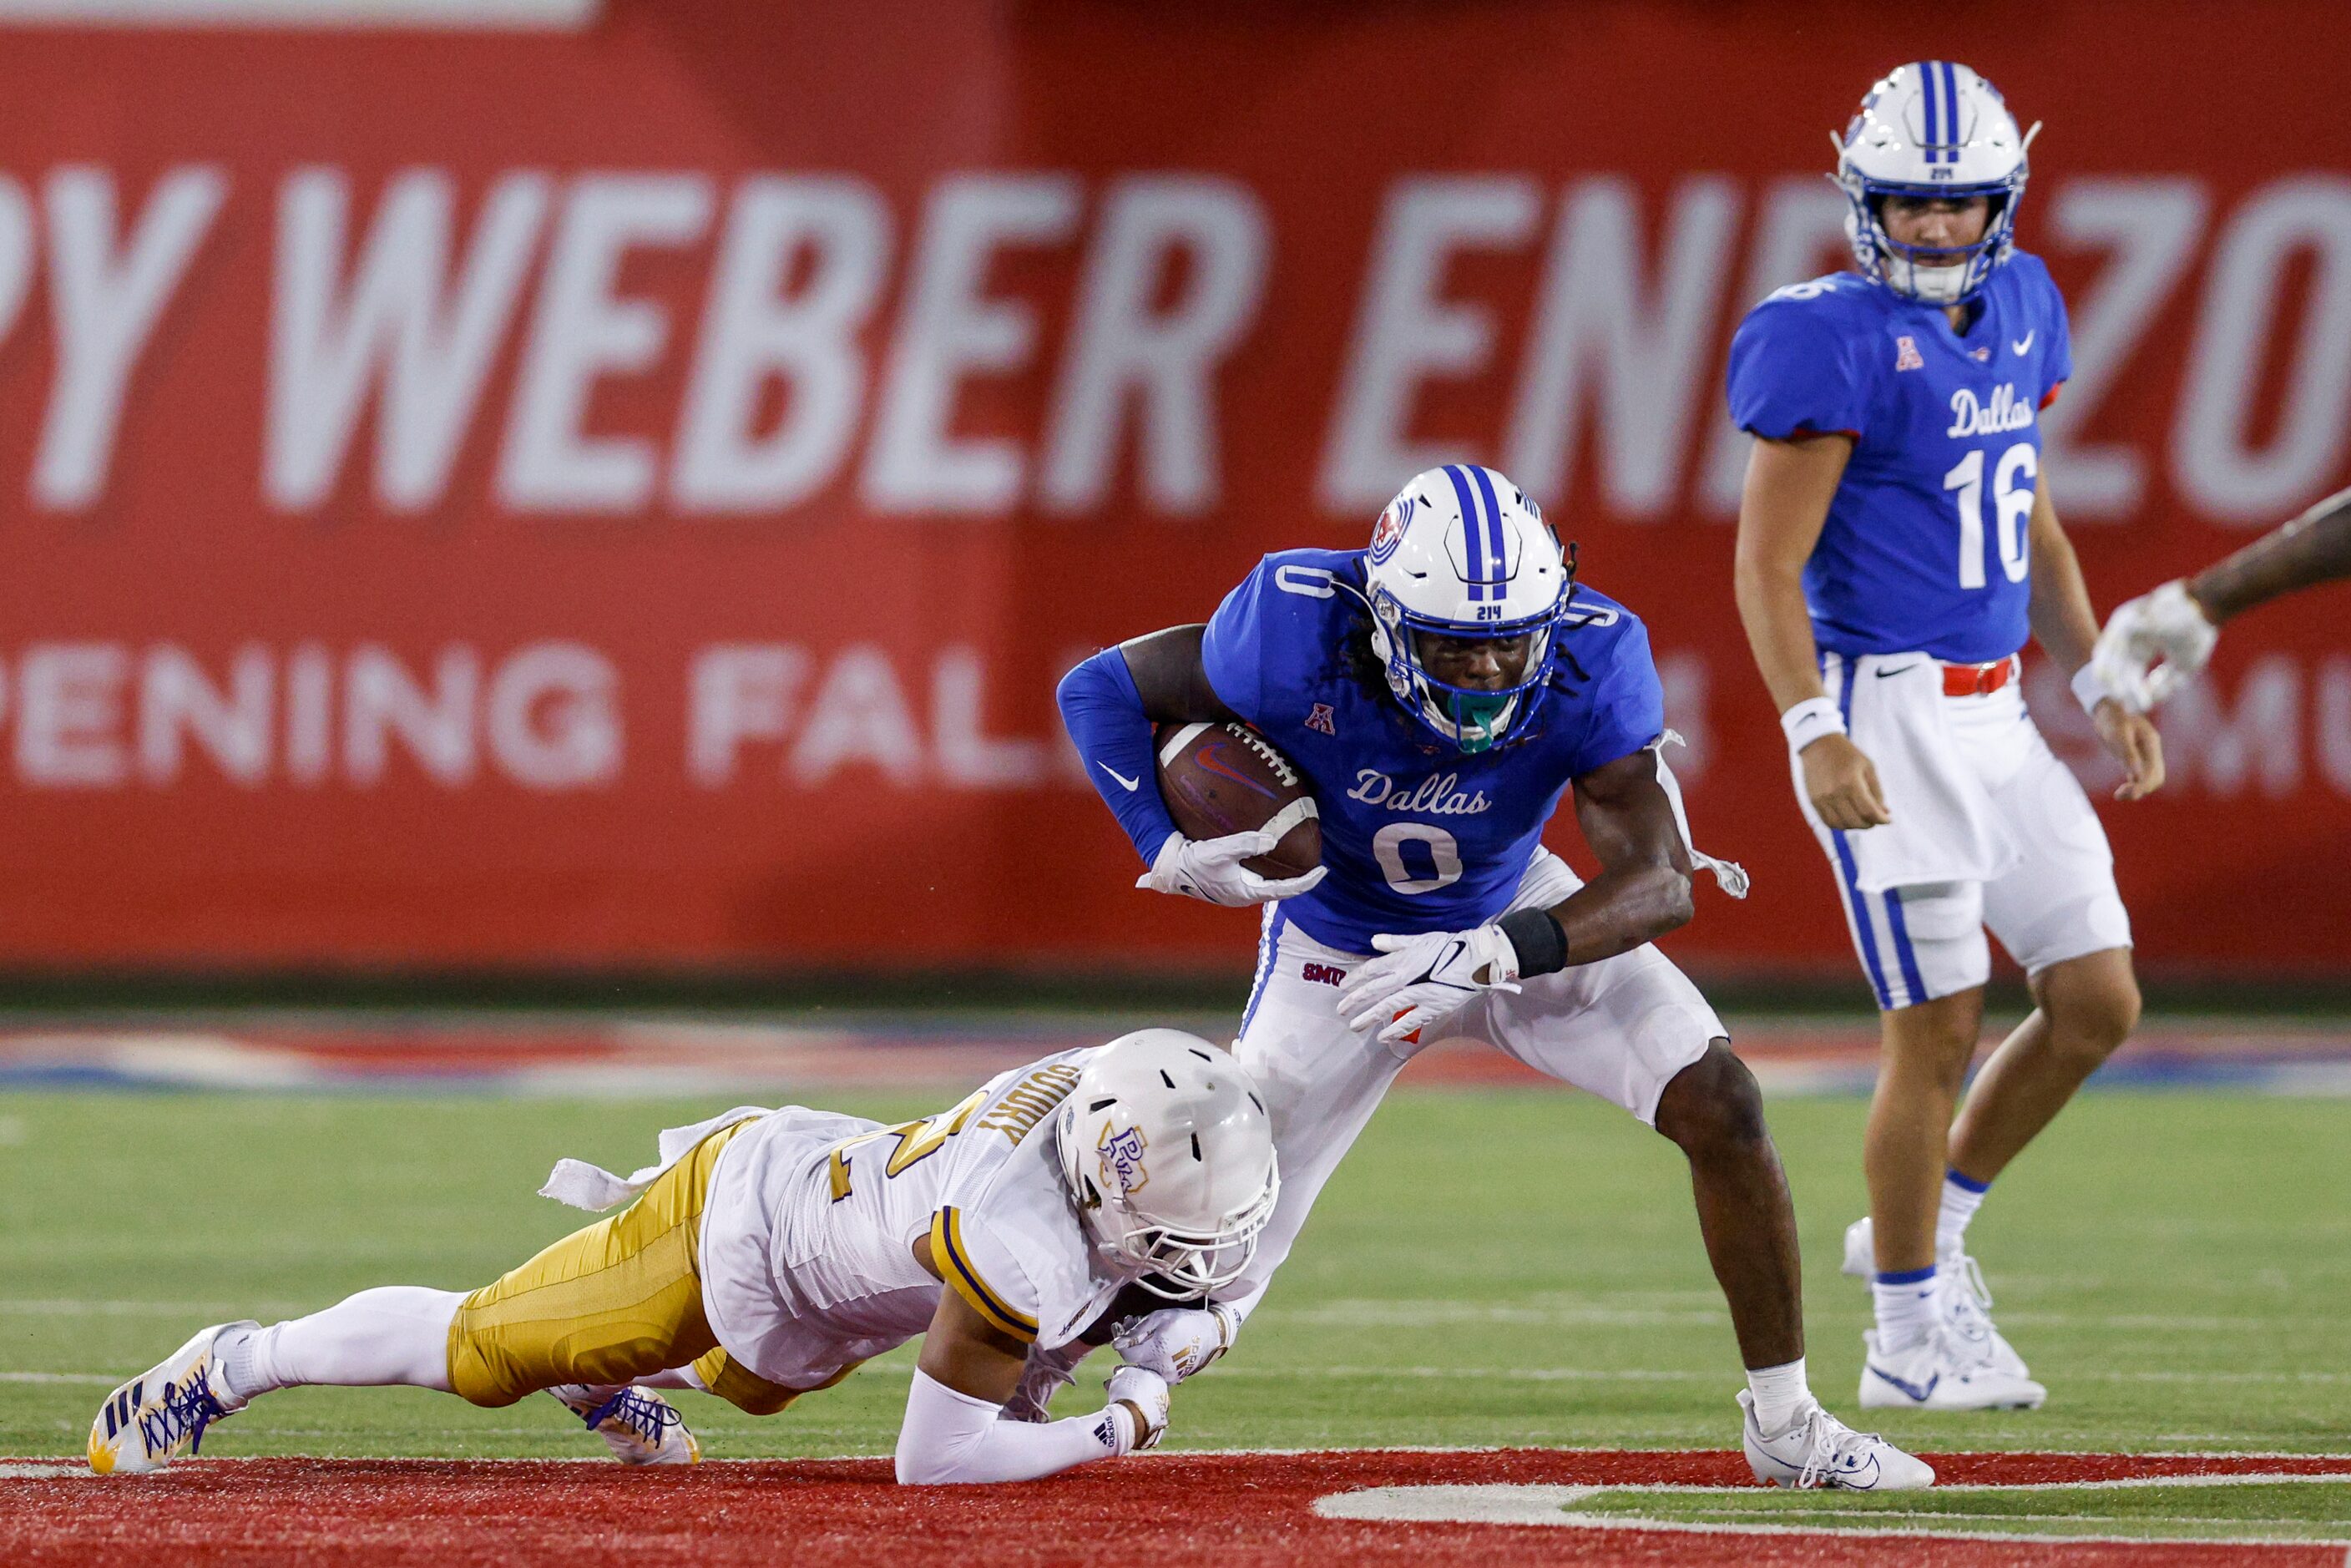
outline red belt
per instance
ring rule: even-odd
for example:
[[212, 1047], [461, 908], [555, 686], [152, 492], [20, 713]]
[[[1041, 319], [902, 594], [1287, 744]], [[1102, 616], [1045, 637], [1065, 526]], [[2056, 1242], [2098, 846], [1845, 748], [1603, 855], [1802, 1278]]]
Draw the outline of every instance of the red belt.
[[1999, 661], [1983, 664], [1945, 664], [1943, 671], [1943, 689], [1945, 696], [1959, 697], [1989, 695], [2001, 689], [2020, 674], [2021, 663], [2017, 656], [2011, 655]]

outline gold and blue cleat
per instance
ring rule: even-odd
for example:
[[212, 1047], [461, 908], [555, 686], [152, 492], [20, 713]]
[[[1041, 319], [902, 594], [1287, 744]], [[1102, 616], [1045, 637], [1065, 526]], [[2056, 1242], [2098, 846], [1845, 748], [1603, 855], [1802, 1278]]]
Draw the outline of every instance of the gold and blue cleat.
[[699, 1462], [701, 1456], [698, 1442], [676, 1409], [657, 1392], [634, 1386], [603, 1387], [575, 1384], [552, 1386], [546, 1391], [581, 1418], [585, 1426], [603, 1438], [618, 1461], [632, 1465], [681, 1465]]
[[221, 1381], [214, 1345], [228, 1330], [257, 1330], [258, 1323], [247, 1321], [204, 1328], [163, 1362], [116, 1388], [108, 1397], [92, 1424], [87, 1450], [90, 1469], [99, 1476], [154, 1471], [183, 1454], [196, 1452], [209, 1426], [244, 1407], [244, 1402], [229, 1396]]

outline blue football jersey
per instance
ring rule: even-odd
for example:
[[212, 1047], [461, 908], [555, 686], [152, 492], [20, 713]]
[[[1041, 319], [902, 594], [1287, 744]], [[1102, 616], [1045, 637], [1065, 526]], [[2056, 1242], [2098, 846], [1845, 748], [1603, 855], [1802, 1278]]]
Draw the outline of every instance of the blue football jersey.
[[1727, 375], [1730, 407], [1738, 425], [1759, 436], [1782, 440], [1802, 432], [1849, 434], [1856, 443], [1802, 580], [1818, 644], [1844, 654], [1921, 651], [1952, 662], [1987, 663], [2015, 652], [2027, 641], [2030, 590], [2029, 524], [2041, 455], [2040, 413], [2071, 373], [2067, 319], [2062, 298], [2040, 259], [2021, 252], [1991, 275], [1968, 332], [1954, 332], [1942, 307], [1914, 302], [1848, 272], [1782, 288], [1750, 310], [1733, 339]]
[[1298, 549], [1270, 555], [1219, 606], [1204, 634], [1203, 664], [1218, 698], [1270, 737], [1313, 781], [1327, 876], [1315, 889], [1282, 903], [1281, 911], [1313, 938], [1344, 950], [1369, 953], [1373, 936], [1469, 928], [1504, 913], [1564, 791], [1574, 778], [1650, 745], [1663, 730], [1663, 697], [1643, 623], [1624, 607], [1580, 585], [1551, 650], [1548, 688], [1543, 702], [1493, 750], [1467, 755], [1416, 723], [1376, 676], [1372, 689], [1351, 670], [1342, 650], [1368, 625], [1362, 601], [1364, 552]]

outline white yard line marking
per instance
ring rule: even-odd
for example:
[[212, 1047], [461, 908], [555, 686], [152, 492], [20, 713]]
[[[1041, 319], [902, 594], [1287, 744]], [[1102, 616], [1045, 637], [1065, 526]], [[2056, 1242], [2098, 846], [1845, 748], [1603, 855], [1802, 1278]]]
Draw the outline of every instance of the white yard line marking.
[[0, 1480], [18, 1479], [98, 1479], [86, 1463], [68, 1462], [0, 1460]]
[[[1948, 1521], [1949, 1528], [1827, 1529], [1794, 1523], [1755, 1522], [1719, 1523], [1629, 1514], [1578, 1513], [1571, 1506], [1603, 1493], [1627, 1491], [1706, 1495], [1754, 1490], [1662, 1485], [1489, 1485], [1378, 1487], [1322, 1496], [1312, 1504], [1316, 1515], [1328, 1518], [1408, 1522], [1463, 1522], [1684, 1533], [1797, 1535], [1865, 1539], [1957, 1539], [2045, 1543], [2057, 1541], [2137, 1545], [2170, 1544], [2351, 1546], [2351, 1540], [2283, 1535], [2247, 1537], [2081, 1534], [2063, 1531], [2034, 1532], [1969, 1528], [1964, 1516], [1933, 1515], [1921, 1511], [1867, 1511], [1876, 1517], [1933, 1518]], [[2106, 1482], [2026, 1483], [2012, 1487], [1980, 1484], [1935, 1490], [1974, 1492], [2039, 1491], [2071, 1486], [2088, 1488], [2173, 1485], [2238, 1486], [2290, 1482], [2345, 1484], [2346, 1476], [2289, 1473], [2181, 1478], [2130, 1478]], [[2019, 1518], [2120, 1522], [2115, 1516], [2025, 1515], [1986, 1521], [2006, 1524]], [[2148, 1523], [2241, 1521], [2164, 1520]], [[1837, 1516], [1862, 1515], [1863, 1510], [1838, 1510]]]
[[0, 1383], [44, 1385], [86, 1385], [111, 1387], [123, 1379], [114, 1374], [93, 1374], [18, 1371], [15, 1372], [0, 1372]]

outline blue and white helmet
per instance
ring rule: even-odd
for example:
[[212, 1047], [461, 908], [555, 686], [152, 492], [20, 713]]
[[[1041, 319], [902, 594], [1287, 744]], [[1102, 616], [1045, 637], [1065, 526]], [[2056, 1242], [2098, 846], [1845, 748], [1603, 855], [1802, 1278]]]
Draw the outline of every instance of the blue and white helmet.
[[[1957, 305], [1975, 296], [2012, 253], [2014, 220], [2028, 177], [2027, 150], [2040, 125], [2022, 134], [1997, 89], [1970, 68], [1955, 62], [1930, 60], [1901, 65], [1872, 87], [1841, 139], [1832, 131], [1839, 160], [1834, 180], [1849, 199], [1846, 229], [1862, 274], [1907, 298], [1939, 305]], [[1988, 197], [1991, 210], [1985, 233], [1973, 246], [1942, 249], [1903, 246], [1890, 239], [1881, 220], [1882, 202], [1890, 195], [1932, 198]]]
[[[1453, 465], [1423, 472], [1409, 482], [1378, 518], [1367, 556], [1367, 596], [1373, 618], [1372, 646], [1400, 704], [1426, 727], [1467, 752], [1486, 751], [1531, 715], [1542, 698], [1552, 634], [1569, 599], [1571, 580], [1557, 540], [1536, 505], [1505, 476], [1490, 468]], [[1423, 665], [1416, 632], [1454, 638], [1527, 641], [1522, 679], [1507, 688], [1489, 691], [1452, 686], [1432, 676]]]

